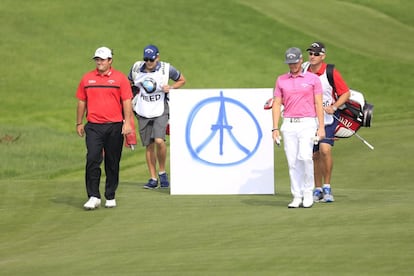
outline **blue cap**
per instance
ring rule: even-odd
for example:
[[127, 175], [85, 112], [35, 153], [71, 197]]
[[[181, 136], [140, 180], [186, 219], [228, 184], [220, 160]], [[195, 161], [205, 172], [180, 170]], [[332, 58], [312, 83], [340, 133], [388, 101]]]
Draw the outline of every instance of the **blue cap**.
[[144, 48], [143, 57], [143, 58], [156, 59], [156, 58], [159, 54], [159, 52], [158, 48], [154, 45], [149, 45]]

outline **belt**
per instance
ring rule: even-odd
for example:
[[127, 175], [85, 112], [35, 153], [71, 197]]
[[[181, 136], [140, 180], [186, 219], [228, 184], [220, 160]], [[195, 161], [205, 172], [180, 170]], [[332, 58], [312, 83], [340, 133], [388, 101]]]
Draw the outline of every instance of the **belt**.
[[316, 122], [317, 119], [314, 117], [290, 117], [292, 118], [287, 117], [287, 119], [285, 116], [284, 121], [284, 122], [293, 123], [299, 123], [312, 122]]
[[305, 118], [288, 118], [290, 123], [299, 123], [305, 121], [303, 119]]

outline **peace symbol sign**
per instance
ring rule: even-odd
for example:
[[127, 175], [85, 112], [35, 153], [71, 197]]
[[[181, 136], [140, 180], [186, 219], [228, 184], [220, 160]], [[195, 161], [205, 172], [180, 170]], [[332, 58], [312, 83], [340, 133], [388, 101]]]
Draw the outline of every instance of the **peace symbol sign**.
[[[242, 103], [234, 99], [223, 96], [223, 91], [220, 91], [220, 96], [205, 99], [196, 104], [190, 113], [187, 121], [185, 134], [186, 138], [186, 144], [191, 155], [195, 159], [208, 165], [217, 166], [230, 166], [237, 165], [247, 160], [256, 153], [263, 136], [259, 123], [251, 111]], [[207, 116], [211, 117], [211, 112], [218, 112], [217, 121], [210, 125], [197, 125], [197, 117], [203, 116]], [[202, 138], [199, 138], [201, 132], [206, 135]], [[232, 125], [228, 123], [230, 116]], [[228, 113], [229, 109], [235, 112]], [[237, 117], [233, 116], [237, 112]]]

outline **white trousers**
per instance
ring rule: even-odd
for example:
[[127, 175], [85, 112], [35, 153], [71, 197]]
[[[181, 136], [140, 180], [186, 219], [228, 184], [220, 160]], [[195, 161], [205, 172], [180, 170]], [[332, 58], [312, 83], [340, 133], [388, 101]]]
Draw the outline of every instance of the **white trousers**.
[[314, 186], [314, 171], [312, 155], [313, 157], [313, 146], [314, 144], [313, 139], [315, 136], [317, 128], [317, 122], [316, 118], [284, 118], [281, 128], [283, 139], [284, 148], [288, 163], [291, 186], [291, 192], [294, 197], [302, 198], [305, 193], [312, 193]]

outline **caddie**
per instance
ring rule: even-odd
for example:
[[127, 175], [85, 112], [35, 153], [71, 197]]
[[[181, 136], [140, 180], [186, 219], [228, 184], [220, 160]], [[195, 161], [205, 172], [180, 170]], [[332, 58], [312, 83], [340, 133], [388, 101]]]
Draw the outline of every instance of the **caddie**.
[[[139, 128], [139, 132], [142, 143], [146, 148], [146, 160], [150, 175], [150, 178], [144, 188], [151, 189], [160, 188], [169, 188], [169, 183], [168, 176], [166, 172], [166, 165], [167, 147], [165, 142], [166, 130], [169, 118], [168, 94], [173, 89], [177, 89], [183, 86], [186, 81], [182, 73], [170, 64], [166, 62], [160, 61], [160, 54], [158, 48], [154, 45], [149, 45], [144, 48], [142, 61], [136, 61], [130, 70], [128, 77], [131, 83], [134, 95], [133, 104], [133, 109], [138, 120]], [[158, 162], [158, 178], [157, 175], [157, 160]], [[168, 84], [171, 79], [172, 85]], [[160, 186], [158, 182], [159, 177]]]
[[331, 178], [333, 166], [332, 149], [335, 138], [335, 131], [339, 121], [334, 119], [333, 114], [339, 117], [339, 113], [338, 108], [344, 104], [350, 97], [350, 90], [339, 72], [333, 68], [333, 77], [335, 89], [330, 84], [326, 72], [327, 64], [323, 61], [326, 57], [326, 50], [325, 45], [321, 42], [313, 42], [307, 49], [309, 56], [309, 62], [305, 64], [304, 69], [318, 75], [321, 81], [323, 90], [323, 102], [325, 129], [325, 139], [320, 140], [318, 144], [314, 146], [314, 166], [315, 188], [313, 195], [314, 202], [325, 202], [327, 203], [335, 201], [331, 189]]

